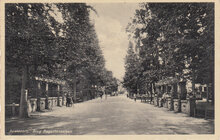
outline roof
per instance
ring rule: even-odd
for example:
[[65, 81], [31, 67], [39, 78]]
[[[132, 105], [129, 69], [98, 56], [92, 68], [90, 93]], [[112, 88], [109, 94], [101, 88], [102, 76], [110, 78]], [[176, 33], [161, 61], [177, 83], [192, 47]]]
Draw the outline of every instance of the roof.
[[170, 77], [163, 79], [157, 82], [156, 85], [157, 86], [165, 85], [177, 83], [181, 82], [181, 81], [174, 77]]
[[52, 77], [52, 78], [39, 77], [35, 77], [35, 80], [40, 81], [42, 81], [50, 83], [60, 84], [64, 85], [66, 83], [64, 82], [66, 81], [55, 78]]

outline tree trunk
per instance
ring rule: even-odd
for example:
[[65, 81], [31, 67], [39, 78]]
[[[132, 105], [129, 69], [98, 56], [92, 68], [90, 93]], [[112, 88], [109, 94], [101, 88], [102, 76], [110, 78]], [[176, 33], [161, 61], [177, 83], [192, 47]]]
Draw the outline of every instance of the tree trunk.
[[29, 117], [28, 109], [27, 98], [28, 94], [27, 96], [27, 91], [25, 91], [26, 87], [27, 79], [27, 72], [28, 66], [26, 65], [25, 64], [22, 68], [22, 83], [21, 92], [20, 103], [19, 112], [19, 116], [20, 118]]
[[136, 84], [136, 94], [140, 94], [138, 92], [139, 88], [138, 81]]
[[214, 84], [213, 85], [214, 81], [211, 85], [212, 97], [212, 103], [211, 101], [212, 105], [214, 105], [215, 97], [215, 95]]
[[[153, 93], [151, 88], [150, 93], [150, 100], [152, 103], [153, 99]], [[148, 83], [147, 85], [147, 89], [149, 89]], [[155, 97], [155, 93], [154, 91], [154, 95]], [[150, 84], [151, 84], [151, 83], [150, 82]]]
[[150, 83], [150, 87], [148, 87], [148, 90], [150, 88], [150, 94], [151, 102], [153, 100], [152, 97], [153, 93], [152, 88], [152, 83]]
[[33, 82], [34, 86], [34, 90], [35, 98], [38, 98], [38, 85], [36, 84], [38, 84], [36, 80], [35, 81], [35, 76], [37, 76], [37, 66], [36, 61], [35, 59], [34, 69]]
[[192, 92], [194, 96], [195, 94], [195, 70], [193, 68], [192, 73]]
[[76, 102], [76, 70], [74, 70], [73, 81], [74, 79], [73, 83], [74, 81], [73, 86], [73, 94], [74, 102]]
[[154, 93], [153, 92], [152, 87], [152, 83], [149, 83], [150, 94]]
[[209, 102], [209, 94], [210, 93], [209, 89], [210, 91], [209, 84], [206, 84], [207, 88], [206, 95], [207, 102]]
[[154, 94], [156, 91], [156, 87], [154, 82], [152, 84], [152, 88]]

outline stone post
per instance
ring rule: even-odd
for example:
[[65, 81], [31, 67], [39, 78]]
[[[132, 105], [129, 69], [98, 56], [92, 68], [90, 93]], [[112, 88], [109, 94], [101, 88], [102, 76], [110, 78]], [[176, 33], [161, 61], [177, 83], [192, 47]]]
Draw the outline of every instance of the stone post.
[[31, 112], [35, 112], [37, 108], [37, 99], [35, 98], [31, 98], [30, 101]]
[[172, 99], [173, 98], [169, 97], [167, 99], [167, 104], [168, 110], [171, 110], [169, 111], [173, 110], [173, 106]]
[[40, 98], [39, 101], [39, 106], [38, 104], [39, 108], [39, 111], [43, 111], [45, 108], [45, 102], [46, 98]]
[[50, 109], [49, 105], [50, 107], [49, 103], [49, 100], [48, 99], [49, 93], [48, 88], [49, 90], [49, 85], [46, 81], [46, 93], [45, 106], [46, 109]]
[[57, 93], [58, 99], [58, 106], [62, 106], [62, 96], [60, 96], [60, 85], [58, 83], [57, 87], [57, 91], [58, 95]]
[[174, 103], [174, 111], [176, 112], [180, 112], [181, 110], [181, 100], [177, 99], [174, 99], [173, 103], [174, 101], [173, 105]]
[[187, 100], [181, 100], [181, 112], [185, 113], [186, 115], [187, 113]]
[[58, 102], [58, 106], [62, 106], [62, 104], [60, 102], [61, 97], [60, 96], [60, 86], [61, 85], [57, 84], [57, 92]]
[[[40, 110], [40, 96], [42, 96], [42, 92], [41, 92], [41, 84], [40, 81], [37, 82], [37, 87], [38, 87], [37, 92], [39, 93], [37, 94], [38, 96], [37, 96], [37, 109], [39, 111]], [[39, 96], [39, 95], [41, 95]]]
[[188, 115], [190, 116], [194, 116], [195, 115], [194, 112], [195, 114], [196, 102], [195, 103], [196, 99], [194, 98], [188, 98], [187, 101], [187, 105], [186, 110]]
[[12, 106], [12, 116], [15, 116], [15, 103], [13, 103]]

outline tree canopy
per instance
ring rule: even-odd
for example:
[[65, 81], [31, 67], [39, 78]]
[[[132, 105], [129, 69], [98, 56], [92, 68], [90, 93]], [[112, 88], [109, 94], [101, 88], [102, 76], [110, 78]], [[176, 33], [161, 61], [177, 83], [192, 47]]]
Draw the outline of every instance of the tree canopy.
[[[136, 46], [135, 53], [138, 57], [140, 59], [138, 63], [141, 63], [138, 69], [142, 73], [144, 81], [150, 84], [154, 84], [159, 80], [169, 77], [176, 77], [179, 79], [192, 80], [193, 85], [196, 83], [206, 84], [213, 83], [214, 73], [214, 3], [141, 3], [139, 7], [136, 11], [134, 17], [127, 27], [127, 31], [129, 34], [131, 41], [135, 42]], [[130, 65], [137, 66], [137, 62], [133, 61]], [[126, 66], [126, 72], [130, 73], [128, 68]], [[128, 88], [132, 88], [132, 86], [125, 86]], [[125, 82], [133, 79], [129, 78]], [[139, 73], [137, 69], [136, 74]], [[137, 83], [135, 80], [133, 84]], [[127, 62], [128, 58], [126, 58]]]
[[[114, 78], [112, 74], [106, 77], [107, 70], [105, 68], [105, 60], [101, 49], [99, 45], [99, 41], [93, 24], [90, 20], [90, 12], [96, 12], [94, 8], [84, 3], [58, 3], [54, 4], [44, 3], [16, 4], [6, 4], [5, 8], [6, 22], [6, 31], [5, 35], [6, 41], [6, 70], [8, 74], [6, 77], [6, 85], [10, 85], [13, 81], [13, 76], [9, 76], [14, 72], [17, 73], [17, 77], [22, 78], [23, 73], [27, 76], [27, 84], [34, 76], [53, 77], [67, 81], [68, 87], [76, 97], [76, 92], [82, 91], [82, 87], [77, 87], [80, 83], [84, 83], [84, 87], [90, 88], [95, 85], [100, 87], [104, 86], [108, 86], [111, 84], [116, 85], [111, 83]], [[10, 88], [6, 86], [6, 94], [13, 94]], [[16, 82], [21, 86], [21, 80], [17, 78]], [[24, 67], [25, 72], [22, 73], [19, 69]], [[22, 87], [25, 89], [30, 88], [26, 85]]]

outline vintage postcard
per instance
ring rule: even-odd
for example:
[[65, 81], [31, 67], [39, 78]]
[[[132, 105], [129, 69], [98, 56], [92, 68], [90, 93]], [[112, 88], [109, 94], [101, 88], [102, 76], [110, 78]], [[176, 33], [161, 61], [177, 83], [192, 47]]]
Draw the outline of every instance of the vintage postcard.
[[1, 92], [0, 96], [1, 100], [1, 139], [36, 139], [41, 138], [98, 139], [202, 139], [220, 140], [219, 119], [218, 71], [219, 33], [219, 1], [114, 1], [23, 1], [19, 0], [13, 1], [3, 0], [1, 4], [1, 37]]

